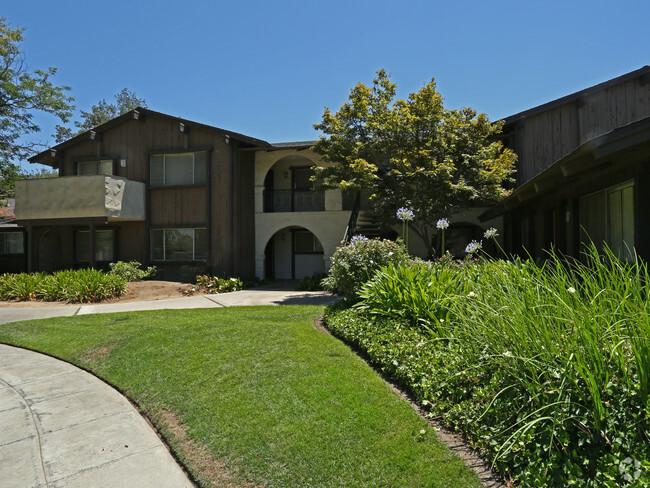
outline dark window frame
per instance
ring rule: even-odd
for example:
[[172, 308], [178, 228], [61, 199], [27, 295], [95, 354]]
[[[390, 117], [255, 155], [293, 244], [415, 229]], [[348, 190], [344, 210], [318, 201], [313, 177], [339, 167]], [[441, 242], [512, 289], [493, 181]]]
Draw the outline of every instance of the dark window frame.
[[[149, 258], [150, 262], [169, 264], [205, 263], [208, 263], [209, 251], [209, 228], [206, 226], [200, 226], [192, 225], [178, 226], [169, 226], [163, 227], [157, 226], [149, 229]], [[165, 238], [164, 232], [171, 230], [193, 230], [192, 238], [193, 242], [192, 256], [192, 260], [166, 259]], [[196, 259], [196, 230], [204, 230], [206, 233], [206, 241], [205, 258]], [[153, 243], [152, 232], [163, 231], [163, 258], [161, 259], [153, 257]]]

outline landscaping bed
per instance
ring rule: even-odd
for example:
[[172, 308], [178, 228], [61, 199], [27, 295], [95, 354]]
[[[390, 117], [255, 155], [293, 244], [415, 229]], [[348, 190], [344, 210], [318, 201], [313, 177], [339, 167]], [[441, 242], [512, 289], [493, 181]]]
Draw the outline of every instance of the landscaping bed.
[[470, 259], [463, 262], [414, 262], [380, 268], [369, 281], [354, 290], [350, 301], [332, 306], [327, 313], [328, 328], [335, 334], [362, 351], [386, 374], [410, 392], [432, 416], [461, 432], [488, 458], [506, 479], [522, 486], [554, 487], [575, 486], [593, 487], [650, 486], [650, 306], [650, 275], [644, 262], [624, 263], [607, 251], [602, 256], [592, 248], [584, 263], [570, 262], [551, 254], [544, 264], [519, 260], [509, 262], [486, 259]]

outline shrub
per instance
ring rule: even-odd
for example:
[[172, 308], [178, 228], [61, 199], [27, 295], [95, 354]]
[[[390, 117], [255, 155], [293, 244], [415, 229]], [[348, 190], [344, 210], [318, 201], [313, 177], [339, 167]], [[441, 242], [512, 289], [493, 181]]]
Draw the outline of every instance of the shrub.
[[241, 279], [232, 277], [226, 278], [222, 278], [214, 276], [202, 275], [196, 275], [196, 285], [185, 293], [190, 295], [199, 290], [209, 293], [223, 293], [241, 290], [243, 289], [243, 283]]
[[331, 266], [328, 276], [322, 280], [322, 284], [325, 289], [334, 293], [346, 295], [351, 298], [357, 297], [362, 285], [370, 279], [379, 268], [392, 264], [401, 264], [406, 262], [409, 258], [408, 252], [402, 242], [375, 239], [371, 240], [365, 239], [355, 239], [352, 243], [337, 248], [331, 259]]
[[327, 277], [327, 275], [323, 273], [315, 273], [310, 277], [305, 277], [298, 281], [298, 282], [295, 286], [295, 290], [302, 291], [316, 291], [323, 290], [323, 286], [322, 283], [323, 279]]
[[155, 266], [151, 266], [145, 269], [141, 269], [141, 263], [134, 261], [127, 262], [119, 261], [118, 262], [110, 263], [110, 274], [120, 276], [127, 282], [138, 281], [152, 277], [157, 273], [157, 269]]
[[364, 284], [358, 294], [363, 300], [355, 306], [369, 313], [407, 322], [411, 325], [422, 327], [441, 337], [447, 337], [451, 314], [451, 308], [458, 295], [464, 292], [463, 275], [456, 269], [446, 264], [419, 262], [409, 265], [395, 265], [391, 263], [388, 267], [380, 268], [370, 280]]
[[72, 303], [84, 303], [95, 302], [119, 296], [126, 291], [126, 282], [121, 276], [107, 274], [95, 269], [83, 269], [58, 271], [52, 274], [36, 273], [7, 274], [0, 276], [0, 300], [27, 300], [38, 299], [46, 301], [64, 301]]

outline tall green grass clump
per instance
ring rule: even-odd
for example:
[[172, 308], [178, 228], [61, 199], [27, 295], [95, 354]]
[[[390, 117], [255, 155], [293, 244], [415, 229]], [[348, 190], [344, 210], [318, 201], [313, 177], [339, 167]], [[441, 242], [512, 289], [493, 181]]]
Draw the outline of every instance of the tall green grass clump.
[[0, 300], [31, 300], [60, 301], [72, 303], [87, 303], [96, 302], [120, 296], [127, 290], [126, 282], [123, 277], [93, 269], [81, 269], [79, 270], [63, 270], [51, 274], [37, 273], [6, 274], [0, 275]]
[[[578, 486], [593, 487], [650, 486], [650, 313], [649, 309], [650, 277], [646, 263], [620, 261], [607, 249], [602, 254], [592, 247], [587, 251], [582, 262], [568, 261], [554, 253], [541, 265], [519, 259], [512, 262], [486, 260], [467, 265], [428, 270], [419, 265], [408, 270], [398, 267], [382, 269], [363, 289], [364, 302], [357, 308], [331, 315], [328, 319], [334, 332], [363, 348], [386, 372], [408, 387], [433, 414], [462, 431], [491, 459], [503, 475], [525, 486]], [[433, 327], [424, 325], [434, 323], [441, 309], [447, 319]]]

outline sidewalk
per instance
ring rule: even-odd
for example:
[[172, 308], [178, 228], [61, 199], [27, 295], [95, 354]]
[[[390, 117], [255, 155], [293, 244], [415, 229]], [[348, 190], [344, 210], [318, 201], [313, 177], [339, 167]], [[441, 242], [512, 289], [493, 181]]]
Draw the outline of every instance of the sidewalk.
[[24, 302], [15, 307], [10, 306], [0, 308], [0, 324], [16, 321], [64, 316], [149, 310], [172, 309], [212, 308], [238, 306], [271, 305], [324, 305], [332, 303], [340, 299], [326, 292], [318, 291], [293, 291], [259, 288], [228, 293], [207, 295], [200, 295], [187, 297], [136, 302], [77, 305], [59, 304], [48, 307], [30, 308], [26, 306]]
[[2, 487], [45, 487], [52, 488], [97, 487], [116, 488], [129, 487], [156, 488], [193, 486], [156, 434], [130, 403], [116, 391], [94, 376], [69, 364], [41, 354], [0, 344], [0, 478]]

